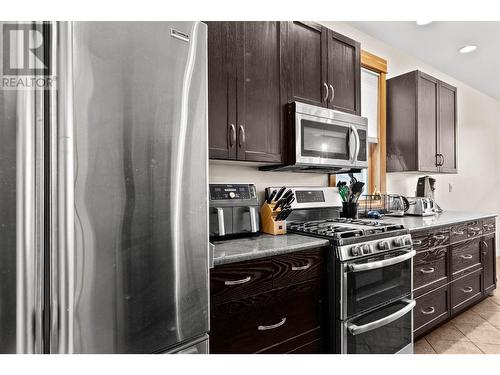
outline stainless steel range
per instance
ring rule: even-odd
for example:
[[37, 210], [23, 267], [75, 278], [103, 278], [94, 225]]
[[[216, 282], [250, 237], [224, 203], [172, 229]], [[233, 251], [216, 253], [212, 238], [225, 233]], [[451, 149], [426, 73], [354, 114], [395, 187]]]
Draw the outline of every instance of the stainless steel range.
[[[412, 311], [415, 305], [412, 295], [412, 261], [414, 253], [410, 232], [401, 225], [378, 221], [339, 218], [336, 199], [329, 202], [325, 197], [332, 196], [332, 188], [311, 188], [314, 192], [303, 196], [324, 197], [316, 209], [311, 208], [311, 202], [303, 202], [308, 208], [303, 210], [300, 202], [295, 204], [291, 222], [287, 226], [288, 232], [330, 239], [331, 243], [328, 262], [328, 287], [329, 349], [332, 353], [372, 353], [376, 354], [393, 353], [413, 353], [413, 320]], [[318, 220], [307, 220], [308, 216], [312, 217], [325, 216], [317, 211], [328, 209], [329, 218]], [[295, 188], [305, 191], [309, 188]], [[318, 189], [324, 194], [318, 194]]]

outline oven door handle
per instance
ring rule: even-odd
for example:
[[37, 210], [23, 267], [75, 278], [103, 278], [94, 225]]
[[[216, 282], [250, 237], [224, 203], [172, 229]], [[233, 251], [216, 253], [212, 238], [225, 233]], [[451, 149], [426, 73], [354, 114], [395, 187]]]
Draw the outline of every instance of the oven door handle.
[[348, 265], [349, 269], [353, 272], [359, 272], [371, 270], [380, 268], [396, 264], [410, 259], [416, 255], [416, 250], [412, 250], [407, 253], [396, 257], [379, 261], [368, 263], [357, 265], [359, 264], [352, 264]]
[[416, 300], [410, 300], [406, 299], [402, 300], [408, 304], [401, 309], [385, 317], [367, 324], [360, 326], [353, 324], [348, 324], [347, 328], [350, 334], [354, 336], [374, 330], [390, 323], [398, 319], [403, 316], [409, 312], [414, 308], [416, 304]]

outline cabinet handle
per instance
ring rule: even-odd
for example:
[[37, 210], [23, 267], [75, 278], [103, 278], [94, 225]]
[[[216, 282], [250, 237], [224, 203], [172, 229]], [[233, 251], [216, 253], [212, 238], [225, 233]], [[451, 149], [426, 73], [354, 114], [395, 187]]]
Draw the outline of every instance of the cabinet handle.
[[416, 246], [421, 245], [422, 245], [423, 241], [422, 243], [422, 240], [414, 240], [413, 243], [413, 245], [418, 245]]
[[286, 316], [285, 318], [282, 318], [281, 321], [275, 324], [271, 325], [263, 326], [264, 325], [259, 325], [258, 328], [259, 331], [271, 330], [279, 327], [285, 324], [286, 320]]
[[487, 255], [488, 253], [488, 249], [489, 247], [486, 241], [481, 241], [481, 242], [483, 245], [483, 249], [486, 249], [482, 251], [483, 256], [484, 255]]
[[442, 160], [440, 166], [443, 166], [445, 161], [444, 155], [442, 154], [440, 154], [441, 160]]
[[230, 124], [230, 147], [232, 148], [236, 142], [236, 131], [235, 126], [234, 124]]
[[457, 231], [452, 233], [455, 235], [464, 235], [464, 231]]
[[313, 263], [308, 262], [306, 265], [302, 266], [292, 266], [291, 268], [293, 271], [306, 270], [310, 268], [312, 264]]
[[325, 95], [323, 99], [323, 102], [327, 101], [329, 96], [329, 91], [328, 86], [325, 81], [324, 83], [323, 81], [323, 86], [325, 89]]
[[252, 277], [250, 276], [248, 276], [244, 278], [239, 280], [226, 280], [224, 283], [226, 286], [237, 285], [243, 284], [248, 282], [250, 281]]
[[441, 158], [440, 160], [440, 154], [436, 154], [436, 166], [439, 166], [437, 167], [441, 166], [440, 162]]
[[473, 255], [469, 254], [464, 254], [466, 255], [461, 255], [461, 258], [464, 259], [468, 260], [473, 258]]
[[331, 91], [331, 99], [329, 100], [330, 104], [333, 100], [335, 96], [335, 93], [334, 88], [330, 83], [329, 87]]
[[435, 313], [435, 308], [433, 307], [431, 307], [427, 310], [421, 309], [422, 314], [426, 315], [430, 315]]
[[447, 237], [443, 235], [437, 235], [432, 237], [434, 238], [432, 239], [439, 240], [443, 240]]
[[429, 274], [435, 272], [435, 269], [432, 267], [425, 269], [423, 268], [419, 271], [424, 274]]
[[240, 138], [239, 147], [243, 147], [243, 143], [244, 145], [246, 142], [246, 137], [245, 130], [243, 125], [239, 125], [239, 130]]
[[473, 290], [473, 288], [469, 286], [470, 287], [466, 287], [461, 289], [463, 291], [461, 292], [467, 293], [471, 293]]

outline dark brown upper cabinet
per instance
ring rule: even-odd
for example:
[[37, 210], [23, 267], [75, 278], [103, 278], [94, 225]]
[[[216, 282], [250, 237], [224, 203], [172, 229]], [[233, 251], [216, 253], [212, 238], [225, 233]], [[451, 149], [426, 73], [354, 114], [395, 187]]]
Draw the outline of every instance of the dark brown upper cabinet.
[[208, 28], [208, 86], [209, 106], [208, 110], [209, 132], [209, 157], [213, 159], [238, 160], [261, 162], [282, 162], [284, 107], [280, 75], [280, 22], [207, 22]]
[[413, 71], [387, 80], [387, 172], [407, 172], [414, 171], [430, 173], [457, 173], [456, 138], [456, 88], [420, 71]]
[[299, 101], [314, 105], [335, 109], [359, 115], [361, 111], [360, 52], [360, 44], [353, 40], [313, 22], [282, 22], [282, 40], [284, 44], [283, 52], [282, 71], [287, 90], [287, 102]]

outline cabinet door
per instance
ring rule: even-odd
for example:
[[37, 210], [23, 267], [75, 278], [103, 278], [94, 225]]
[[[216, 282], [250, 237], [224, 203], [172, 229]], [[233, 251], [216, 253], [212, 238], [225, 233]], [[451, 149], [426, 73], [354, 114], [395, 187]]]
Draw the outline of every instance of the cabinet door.
[[287, 85], [287, 96], [288, 102], [299, 101], [314, 105], [326, 107], [327, 103], [328, 88], [327, 83], [327, 29], [315, 23], [309, 22], [282, 22], [283, 29], [282, 36], [285, 43], [284, 55], [282, 68]]
[[327, 105], [331, 108], [350, 113], [360, 115], [361, 113], [361, 92], [360, 71], [361, 67], [360, 62], [360, 44], [357, 42], [333, 31], [328, 30], [328, 83], [330, 91]]
[[439, 101], [438, 99], [439, 107], [438, 117], [439, 125], [438, 143], [439, 145], [438, 151], [441, 155], [441, 161], [440, 172], [453, 173], [457, 171], [456, 154], [456, 88], [443, 82], [439, 82]]
[[237, 159], [242, 160], [264, 162], [282, 162], [284, 106], [281, 102], [280, 81], [280, 22], [237, 22], [237, 47], [236, 51], [237, 61]]
[[220, 159], [227, 160], [236, 158], [236, 73], [234, 57], [235, 35], [236, 37], [235, 24], [231, 22], [207, 22], [208, 28], [208, 114], [209, 136], [209, 157], [215, 159]]
[[481, 244], [483, 268], [484, 282], [484, 293], [487, 294], [496, 288], [496, 246], [495, 235], [494, 234], [483, 237]]
[[418, 170], [422, 172], [438, 172], [437, 129], [437, 109], [438, 87], [438, 80], [421, 72], [418, 72], [418, 123]]

